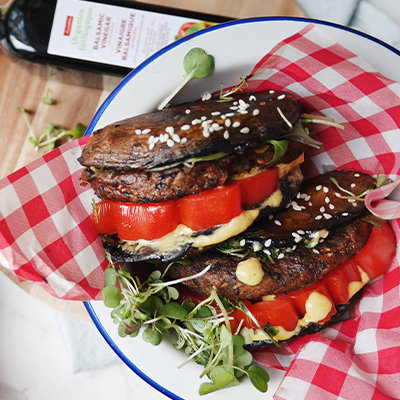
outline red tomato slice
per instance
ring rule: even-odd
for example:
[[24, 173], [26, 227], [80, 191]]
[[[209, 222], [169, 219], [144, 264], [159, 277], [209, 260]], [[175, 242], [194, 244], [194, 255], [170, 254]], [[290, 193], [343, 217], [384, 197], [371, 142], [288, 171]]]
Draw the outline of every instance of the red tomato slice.
[[269, 197], [276, 190], [278, 181], [278, 168], [271, 168], [256, 175], [236, 181], [240, 184], [239, 185], [241, 194], [242, 208], [250, 208], [261, 203]]
[[366, 272], [371, 280], [375, 279], [383, 274], [389, 267], [396, 253], [396, 239], [388, 223], [384, 222], [382, 228], [374, 226], [370, 236], [366, 244], [352, 259], [356, 265], [357, 265], [365, 272]]
[[350, 296], [348, 287], [349, 281], [348, 275], [347, 275], [345, 270], [339, 266], [331, 271], [323, 278], [326, 286], [330, 294], [335, 305], [346, 304], [350, 300]]
[[97, 203], [93, 214], [92, 213], [92, 218], [96, 232], [99, 234], [110, 235], [117, 233], [117, 231], [112, 210], [114, 202], [110, 201], [102, 201]]
[[215, 226], [222, 225], [227, 223], [240, 214], [242, 210], [241, 206], [240, 193], [239, 187], [237, 183], [229, 184], [222, 187], [208, 190], [198, 194], [185, 197], [177, 200], [181, 221], [185, 225], [194, 231], [201, 231]]
[[289, 292], [288, 295], [291, 299], [296, 310], [302, 318], [307, 313], [306, 307], [306, 303], [310, 296], [313, 292], [317, 292], [321, 294], [327, 298], [331, 303], [331, 309], [325, 317], [319, 321], [312, 321], [314, 322], [323, 323], [330, 320], [332, 315], [336, 314], [336, 309], [333, 301], [328, 290], [322, 279], [318, 281], [305, 287], [305, 288], [294, 291]]
[[140, 239], [151, 240], [157, 239], [173, 231], [179, 223], [179, 216], [176, 203], [175, 201], [170, 201], [163, 203], [151, 203], [147, 204], [125, 203], [118, 203], [118, 206], [114, 208], [114, 218], [120, 240], [133, 241]]
[[288, 331], [292, 331], [296, 328], [299, 318], [299, 316], [289, 296], [282, 294], [276, 294], [272, 300], [258, 302], [252, 305], [249, 309], [253, 315], [262, 326], [266, 326], [269, 321], [271, 325], [278, 327], [281, 326]]
[[196, 22], [188, 22], [184, 24], [183, 24], [179, 30], [178, 34], [177, 36], [181, 37], [179, 38], [183, 38], [185, 35], [187, 30], [192, 26], [196, 24]]

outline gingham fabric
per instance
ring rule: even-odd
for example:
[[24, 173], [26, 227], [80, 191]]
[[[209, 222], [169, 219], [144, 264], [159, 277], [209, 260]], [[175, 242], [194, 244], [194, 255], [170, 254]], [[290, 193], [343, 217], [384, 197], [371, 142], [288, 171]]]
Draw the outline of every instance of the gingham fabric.
[[[280, 43], [256, 65], [248, 86], [248, 90], [283, 89], [293, 92], [309, 111], [317, 111], [326, 116], [333, 118], [345, 127], [343, 131], [330, 127], [316, 126], [316, 138], [324, 144], [321, 150], [310, 149], [303, 169], [310, 177], [334, 168], [364, 171], [374, 175], [379, 173], [395, 181], [392, 185], [375, 190], [368, 195], [367, 203], [374, 212], [389, 219], [400, 217], [400, 202], [385, 199], [400, 182], [400, 83], [388, 80], [365, 62], [325, 35], [313, 25], [308, 25], [304, 30]], [[261, 364], [287, 371], [274, 399], [316, 399], [400, 399], [400, 269], [398, 256], [383, 277], [366, 288], [361, 300], [347, 320], [324, 330], [318, 334], [299, 338], [281, 347], [256, 351], [253, 356]], [[400, 234], [399, 219], [391, 222], [399, 245]]]
[[[399, 179], [400, 155], [400, 84], [386, 79], [363, 60], [348, 51], [311, 24], [300, 32], [279, 44], [257, 64], [248, 83], [249, 90], [285, 89], [294, 93], [309, 111], [317, 111], [344, 125], [346, 130], [320, 126], [316, 128], [316, 136], [324, 145], [322, 150], [308, 149], [304, 167], [309, 177], [334, 168], [344, 168], [382, 174], [395, 181]], [[59, 298], [83, 300], [100, 298], [103, 283], [104, 251], [90, 221], [92, 190], [79, 185], [80, 164], [76, 161], [87, 138], [67, 144], [0, 181], [0, 262], [15, 272], [18, 279], [34, 281]], [[286, 370], [286, 374], [275, 396], [276, 399], [400, 399], [400, 324], [399, 261], [397, 257], [383, 278], [368, 286], [361, 300], [348, 319], [315, 335], [299, 338], [280, 348], [263, 349], [254, 352], [255, 359], [264, 366]], [[398, 243], [400, 238], [399, 220], [394, 220], [392, 224]], [[379, 190], [378, 197], [380, 204], [387, 204], [386, 193]], [[390, 216], [398, 218], [398, 203], [394, 202]], [[370, 204], [377, 205], [376, 198]]]

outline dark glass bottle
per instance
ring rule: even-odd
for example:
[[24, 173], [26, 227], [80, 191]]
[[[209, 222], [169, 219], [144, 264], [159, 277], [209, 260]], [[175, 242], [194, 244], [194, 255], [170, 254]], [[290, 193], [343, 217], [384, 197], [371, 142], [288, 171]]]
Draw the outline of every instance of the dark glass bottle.
[[122, 76], [125, 75], [151, 54], [183, 35], [210, 25], [227, 21], [229, 18], [129, 1], [97, 0], [15, 0], [7, 11], [4, 19], [0, 21], [0, 37], [4, 48], [12, 54], [24, 59], [54, 66]]

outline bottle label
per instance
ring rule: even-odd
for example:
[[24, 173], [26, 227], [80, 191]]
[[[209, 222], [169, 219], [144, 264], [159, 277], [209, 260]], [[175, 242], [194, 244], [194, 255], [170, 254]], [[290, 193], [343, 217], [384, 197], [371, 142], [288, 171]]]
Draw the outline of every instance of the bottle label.
[[147, 58], [159, 50], [185, 34], [187, 29], [194, 26], [205, 27], [202, 21], [190, 19], [183, 17], [112, 5], [80, 0], [58, 0], [48, 47], [49, 54], [130, 68], [134, 68]]

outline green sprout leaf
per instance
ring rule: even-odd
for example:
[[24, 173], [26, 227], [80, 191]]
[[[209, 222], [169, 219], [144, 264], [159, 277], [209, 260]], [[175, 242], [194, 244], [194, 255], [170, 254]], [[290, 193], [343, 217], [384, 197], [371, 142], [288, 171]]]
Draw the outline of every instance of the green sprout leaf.
[[50, 92], [50, 89], [47, 89], [47, 91], [46, 96], [41, 99], [41, 102], [46, 105], [52, 105], [56, 102], [49, 96]]
[[123, 298], [120, 293], [117, 287], [113, 286], [107, 286], [103, 289], [102, 293], [104, 297], [104, 303], [106, 307], [113, 308], [117, 307], [122, 299]]
[[211, 370], [210, 375], [211, 382], [205, 382], [200, 385], [199, 392], [200, 395], [205, 395], [220, 389], [226, 388], [239, 385], [239, 381], [232, 372], [230, 372], [227, 368], [223, 366], [219, 366]]
[[169, 104], [171, 100], [191, 79], [196, 78], [203, 78], [208, 76], [214, 69], [214, 60], [213, 56], [206, 54], [203, 49], [197, 48], [193, 48], [186, 54], [183, 61], [183, 65], [186, 75], [183, 80], [178, 86], [178, 87], [161, 102], [158, 107], [158, 110], [162, 110]]
[[268, 388], [268, 383], [270, 378], [268, 372], [262, 368], [256, 365], [252, 365], [247, 369], [247, 373], [253, 386], [263, 393], [267, 392]]

